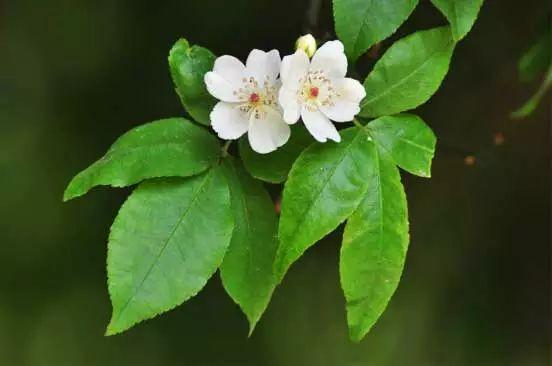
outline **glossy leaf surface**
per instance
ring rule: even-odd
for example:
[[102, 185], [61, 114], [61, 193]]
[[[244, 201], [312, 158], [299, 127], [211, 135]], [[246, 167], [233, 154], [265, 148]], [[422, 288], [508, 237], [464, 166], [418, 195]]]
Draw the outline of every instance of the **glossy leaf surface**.
[[471, 29], [477, 18], [480, 9], [483, 4], [483, 0], [431, 0], [432, 3], [440, 10], [450, 23], [454, 39], [457, 41], [461, 40]]
[[243, 311], [249, 320], [251, 333], [267, 306], [276, 284], [273, 272], [273, 263], [277, 248], [277, 233], [278, 223], [272, 200], [264, 188], [261, 182], [252, 178], [245, 170], [239, 161], [230, 157], [224, 160], [223, 170], [229, 185], [235, 224], [231, 242], [220, 269], [223, 284], [227, 292]]
[[449, 27], [441, 27], [423, 31], [419, 31], [399, 40], [388, 49], [365, 80], [366, 97], [361, 104], [361, 110], [360, 115], [364, 117], [375, 117], [395, 114], [415, 108], [424, 103], [437, 91], [448, 70], [454, 47], [454, 43]]
[[230, 243], [234, 222], [231, 208], [229, 188], [220, 168], [216, 167], [201, 175], [188, 178], [170, 178], [148, 181], [140, 185], [124, 203], [112, 226], [109, 239], [107, 267], [109, 291], [113, 307], [113, 315], [107, 330], [108, 335], [119, 333], [142, 321], [174, 308], [199, 292], [219, 266]]
[[435, 152], [436, 138], [433, 132], [423, 121], [420, 117], [410, 114], [402, 114], [394, 116], [384, 116], [370, 122], [367, 127], [376, 144], [388, 153], [396, 164], [407, 171], [418, 176], [427, 177], [431, 177], [431, 164]]
[[168, 60], [171, 75], [175, 85], [175, 89], [185, 109], [196, 121], [206, 125], [210, 125], [209, 115], [217, 101], [207, 91], [204, 81], [204, 75], [213, 68], [215, 57], [212, 52], [205, 48], [195, 45], [191, 47], [186, 39], [181, 39], [174, 44], [170, 51]]
[[400, 25], [408, 18], [418, 3], [419, 0], [333, 0], [335, 25], [336, 31], [339, 37], [345, 45], [347, 55], [351, 61], [354, 61], [372, 46], [388, 37], [395, 32]]
[[360, 341], [370, 329], [384, 311], [400, 280], [408, 247], [408, 225], [406, 197], [400, 179], [400, 174], [390, 158], [375, 150], [369, 165], [370, 175], [368, 183], [369, 187], [362, 202], [354, 213], [348, 220], [345, 228], [340, 258], [340, 277], [347, 304], [347, 318], [351, 340]]
[[370, 155], [373, 145], [365, 132], [356, 127], [340, 131], [342, 139], [340, 143], [315, 144], [306, 149], [299, 157], [293, 166], [283, 191], [282, 208], [279, 229], [279, 237], [280, 243], [275, 263], [275, 270], [280, 281], [291, 264], [301, 256], [306, 249], [332, 231], [354, 211], [362, 199], [368, 185]]
[[220, 154], [219, 144], [215, 137], [202, 128], [183, 118], [170, 118], [149, 123], [135, 128], [124, 134], [114, 143], [103, 157], [73, 178], [64, 194], [64, 201], [83, 195], [95, 186], [108, 185], [115, 187], [125, 187], [149, 178], [173, 176], [185, 177], [201, 173], [215, 163]]

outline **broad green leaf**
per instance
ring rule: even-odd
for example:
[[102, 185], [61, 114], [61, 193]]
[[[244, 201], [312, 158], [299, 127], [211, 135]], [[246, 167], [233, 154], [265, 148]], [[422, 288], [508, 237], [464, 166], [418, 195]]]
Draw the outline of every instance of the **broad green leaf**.
[[370, 151], [373, 146], [365, 131], [356, 127], [340, 131], [343, 140], [339, 143], [315, 144], [306, 149], [294, 163], [283, 191], [282, 208], [279, 229], [279, 238], [280, 242], [275, 262], [275, 270], [278, 280], [282, 279], [290, 265], [300, 257], [309, 247], [332, 231], [356, 209], [368, 187]]
[[521, 80], [526, 82], [534, 80], [540, 73], [545, 72], [547, 68], [552, 62], [552, 40], [551, 36], [548, 32], [540, 38], [538, 42], [533, 45], [530, 49], [526, 51], [520, 59], [518, 67], [519, 75]]
[[431, 177], [431, 163], [435, 152], [436, 138], [433, 132], [424, 122], [420, 117], [410, 114], [402, 114], [394, 116], [384, 116], [370, 122], [367, 127], [376, 144], [390, 155], [396, 164], [407, 171], [418, 176], [427, 177]]
[[440, 10], [450, 23], [452, 31], [453, 37], [456, 41], [461, 40], [471, 29], [477, 18], [480, 9], [483, 4], [483, 0], [431, 0], [432, 3]]
[[231, 242], [220, 269], [223, 284], [227, 292], [240, 307], [249, 319], [250, 335], [269, 302], [276, 283], [273, 273], [273, 265], [278, 243], [276, 238], [278, 223], [273, 202], [261, 183], [249, 176], [239, 161], [228, 157], [224, 162], [223, 169], [229, 185], [234, 216], [235, 226]]
[[198, 293], [220, 265], [230, 242], [233, 228], [233, 218], [228, 185], [219, 167], [214, 167], [204, 174], [188, 178], [169, 178], [147, 181], [141, 184], [123, 205], [112, 226], [109, 240], [107, 266], [109, 291], [113, 308], [112, 318], [105, 334], [110, 335], [122, 332], [137, 323], [174, 308]]
[[286, 180], [290, 169], [293, 163], [302, 151], [314, 141], [302, 124], [296, 124], [291, 126], [291, 135], [289, 140], [285, 145], [273, 152], [268, 154], [260, 154], [252, 150], [245, 136], [239, 140], [239, 147], [240, 155], [246, 168], [255, 178], [271, 183], [280, 183]]
[[449, 27], [441, 27], [428, 30], [416, 32], [398, 41], [390, 47], [376, 64], [373, 70], [365, 80], [364, 85], [367, 94], [361, 105], [360, 115], [364, 117], [374, 117], [395, 114], [412, 109], [426, 102], [438, 89], [448, 70], [454, 47], [454, 42], [451, 35]]
[[359, 342], [375, 323], [385, 309], [399, 282], [403, 268], [407, 251], [409, 237], [408, 232], [407, 203], [398, 170], [390, 159], [374, 148], [374, 153], [368, 163], [369, 174], [368, 189], [362, 202], [354, 213], [348, 220], [345, 228], [340, 258], [340, 279], [346, 300], [348, 325], [351, 339]]
[[347, 55], [351, 61], [355, 60], [373, 45], [378, 42], [383, 40], [393, 34], [397, 29], [410, 15], [418, 3], [418, 0], [333, 0], [333, 4], [335, 24], [337, 34], [344, 44]]
[[512, 113], [511, 116], [512, 118], [519, 119], [527, 117], [532, 114], [539, 104], [542, 99], [548, 91], [552, 85], [552, 65], [551, 63], [543, 81], [534, 95], [520, 108]]
[[182, 118], [170, 118], [149, 123], [133, 129], [124, 134], [114, 143], [103, 157], [73, 178], [64, 192], [64, 201], [83, 195], [95, 186], [104, 185], [110, 185], [114, 187], [125, 187], [139, 182], [148, 178], [171, 176], [191, 176], [202, 172], [214, 163], [220, 155], [220, 149], [218, 140], [202, 128]]
[[205, 125], [210, 125], [210, 120], [209, 115], [215, 105], [216, 101], [207, 91], [204, 81], [204, 75], [213, 68], [215, 57], [208, 49], [198, 46], [190, 46], [186, 39], [181, 39], [174, 44], [170, 51], [168, 60], [171, 75], [175, 85], [175, 89], [184, 107], [191, 116], [197, 121]]

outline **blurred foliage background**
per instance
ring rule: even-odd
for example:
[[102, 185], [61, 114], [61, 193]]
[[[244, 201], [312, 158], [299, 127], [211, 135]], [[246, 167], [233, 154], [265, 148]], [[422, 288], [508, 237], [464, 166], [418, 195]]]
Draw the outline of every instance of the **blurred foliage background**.
[[[438, 149], [431, 180], [402, 175], [410, 202], [411, 244], [403, 280], [387, 311], [362, 343], [353, 345], [348, 339], [337, 265], [341, 231], [314, 246], [290, 271], [252, 337], [248, 339], [246, 319], [225, 294], [216, 275], [201, 294], [183, 306], [116, 337], [102, 336], [111, 313], [105, 274], [106, 239], [111, 221], [130, 190], [97, 189], [85, 198], [62, 205], [62, 192], [71, 177], [101, 155], [116, 137], [133, 126], [159, 118], [183, 114], [167, 70], [167, 55], [172, 44], [182, 36], [219, 54], [234, 54], [244, 59], [251, 48], [277, 49], [290, 54], [296, 37], [309, 30], [319, 38], [333, 38], [330, 1], [324, 0], [319, 14], [308, 13], [309, 1], [192, 0], [166, 1], [102, 0], [7, 0], [0, 5], [0, 365], [47, 366], [118, 365], [548, 365], [550, 361], [550, 95], [530, 119], [511, 121], [508, 114], [529, 97], [540, 81], [528, 86], [518, 82], [517, 60], [538, 36], [537, 23], [542, 22], [546, 0], [487, 0], [472, 33], [457, 47], [448, 77], [435, 97], [418, 111], [438, 135]], [[384, 47], [390, 46], [392, 40], [418, 29], [445, 24], [445, 19], [424, 0], [410, 19]], [[364, 75], [374, 62], [368, 56], [357, 72]]]

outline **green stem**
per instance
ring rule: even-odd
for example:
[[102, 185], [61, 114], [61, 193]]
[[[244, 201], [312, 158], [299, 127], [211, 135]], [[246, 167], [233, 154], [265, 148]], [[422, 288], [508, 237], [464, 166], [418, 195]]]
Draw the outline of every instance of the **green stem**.
[[223, 158], [229, 155], [228, 150], [232, 142], [232, 140], [227, 140], [229, 141], [226, 141], [221, 150], [222, 150], [222, 154], [221, 154]]
[[356, 126], [361, 129], [364, 129], [364, 127], [356, 117], [355, 119], [354, 117], [353, 122], [355, 125]]
[[354, 125], [363, 131], [367, 136], [369, 140], [372, 140], [372, 138], [367, 128], [363, 125], [361, 123], [357, 118], [354, 118], [353, 121]]

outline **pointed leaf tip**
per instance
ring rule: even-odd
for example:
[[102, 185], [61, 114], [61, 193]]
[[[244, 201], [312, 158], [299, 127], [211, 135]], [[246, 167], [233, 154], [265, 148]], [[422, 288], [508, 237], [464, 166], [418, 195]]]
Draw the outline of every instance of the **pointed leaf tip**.
[[350, 337], [353, 341], [358, 342], [366, 335], [380, 317], [398, 286], [402, 273], [409, 241], [407, 203], [399, 172], [390, 157], [376, 149], [368, 166], [370, 170], [369, 188], [362, 202], [348, 220], [345, 227], [340, 255], [340, 279], [347, 303], [347, 319]]
[[390, 156], [397, 165], [410, 173], [421, 177], [428, 178], [431, 176], [431, 170], [432, 160], [434, 156], [436, 143], [436, 138], [433, 132], [424, 122], [420, 117], [412, 114], [401, 114], [393, 116], [387, 116], [381, 117], [372, 121], [367, 125], [367, 129], [377, 145]]
[[184, 177], [202, 173], [216, 162], [220, 154], [219, 144], [216, 138], [203, 128], [183, 118], [169, 118], [148, 123], [137, 127], [120, 136], [103, 157], [78, 174], [71, 180], [63, 194], [64, 202], [83, 195], [96, 186], [126, 187], [150, 178], [179, 176]]
[[279, 229], [279, 237], [280, 243], [274, 265], [275, 273], [280, 282], [292, 263], [299, 259], [308, 248], [328, 234], [353, 213], [368, 188], [368, 168], [369, 156], [375, 145], [366, 138], [365, 131], [355, 127], [339, 131], [343, 140], [338, 144], [329, 143], [312, 145], [302, 152], [293, 165], [283, 191], [282, 208]]
[[229, 185], [235, 226], [230, 245], [220, 268], [220, 272], [224, 288], [230, 297], [237, 303], [248, 319], [249, 325], [249, 337], [253, 332], [256, 325], [266, 308], [269, 302], [276, 284], [272, 270], [272, 265], [277, 247], [276, 235], [277, 231], [277, 219], [271, 198], [264, 188], [261, 182], [254, 179], [247, 173], [239, 161], [229, 156], [223, 162], [222, 168]]
[[149, 319], [174, 308], [197, 294], [221, 264], [230, 241], [234, 225], [230, 204], [230, 195], [227, 183], [218, 166], [200, 175], [188, 178], [172, 178], [152, 180], [142, 183], [131, 195], [123, 205], [112, 226], [109, 238], [107, 266], [109, 291], [113, 308], [113, 316], [105, 334], [111, 335], [121, 332], [144, 320]]

